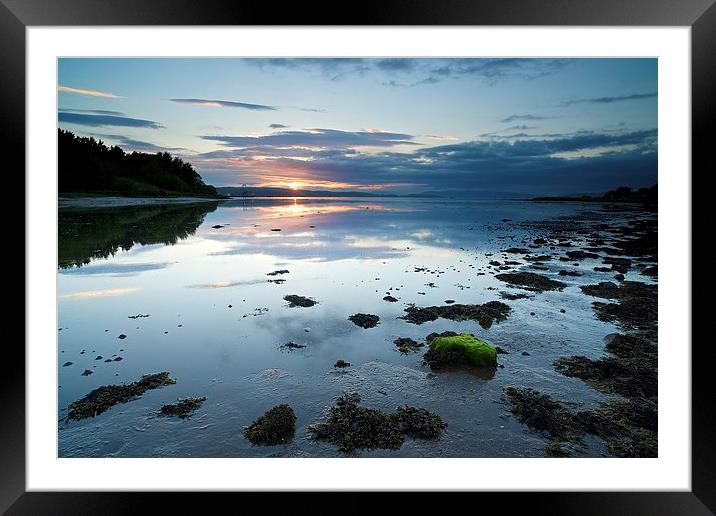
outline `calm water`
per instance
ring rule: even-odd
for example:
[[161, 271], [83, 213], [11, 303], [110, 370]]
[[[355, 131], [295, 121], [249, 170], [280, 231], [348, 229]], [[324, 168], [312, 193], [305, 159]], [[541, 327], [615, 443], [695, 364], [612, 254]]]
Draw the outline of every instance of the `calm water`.
[[[458, 323], [443, 319], [417, 326], [398, 318], [407, 304], [440, 305], [450, 298], [458, 303], [480, 303], [500, 299], [499, 291], [510, 290], [493, 276], [488, 261], [501, 258], [497, 251], [536, 236], [514, 224], [594, 211], [598, 207], [509, 201], [258, 199], [203, 205], [60, 211], [58, 288], [59, 296], [58, 413], [61, 418], [67, 405], [100, 385], [133, 382], [146, 373], [169, 371], [177, 384], [147, 392], [141, 399], [117, 406], [95, 418], [59, 425], [59, 456], [190, 456], [215, 457], [270, 456], [339, 456], [334, 446], [309, 440], [307, 426], [323, 417], [336, 396], [346, 390], [358, 390], [365, 405], [391, 411], [405, 403], [435, 410], [450, 425], [438, 441], [407, 440], [399, 451], [356, 451], [357, 456], [437, 456], [482, 457], [543, 456], [546, 439], [514, 420], [501, 394], [507, 386], [531, 386], [577, 406], [591, 406], [604, 397], [581, 382], [555, 373], [552, 363], [559, 356], [579, 354], [595, 357], [602, 355], [604, 336], [617, 328], [594, 318], [588, 297], [582, 294], [577, 285], [609, 279], [592, 270], [599, 260], [584, 260], [578, 268], [584, 276], [558, 278], [571, 285], [562, 292], [544, 292], [526, 300], [505, 301], [514, 310], [507, 320], [486, 330], [471, 321]], [[399, 336], [423, 340], [428, 333], [447, 330], [468, 331], [511, 352], [497, 358], [505, 366], [488, 379], [465, 372], [432, 373], [422, 362], [422, 352], [402, 356], [391, 341]], [[290, 403], [299, 418], [293, 442], [274, 447], [254, 447], [243, 437], [241, 428], [278, 403]], [[186, 396], [207, 396], [205, 404], [188, 420], [155, 416], [160, 406]], [[381, 321], [377, 328], [361, 329], [346, 319], [357, 312], [379, 314]], [[289, 293], [315, 298], [319, 303], [311, 308], [289, 308], [282, 298]], [[602, 441], [592, 440], [584, 453], [595, 456], [606, 454]], [[279, 346], [291, 340], [307, 347], [288, 351]], [[332, 368], [338, 358], [353, 364], [343, 371]], [[552, 277], [565, 263], [547, 262]], [[399, 299], [396, 304], [382, 301], [387, 292]], [[266, 276], [278, 269], [288, 269], [288, 275]], [[105, 363], [103, 359], [121, 356], [123, 361]], [[268, 279], [286, 279], [284, 284], [268, 283]], [[145, 318], [129, 319], [136, 314], [150, 314]], [[87, 368], [95, 374], [80, 375]]]

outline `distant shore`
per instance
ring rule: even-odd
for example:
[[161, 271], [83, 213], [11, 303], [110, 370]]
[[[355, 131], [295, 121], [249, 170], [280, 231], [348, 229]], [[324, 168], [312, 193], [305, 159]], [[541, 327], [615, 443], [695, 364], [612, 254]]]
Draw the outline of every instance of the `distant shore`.
[[198, 197], [183, 196], [185, 197], [133, 197], [111, 196], [60, 196], [58, 200], [58, 208], [104, 208], [134, 206], [147, 206], [177, 204], [190, 204], [214, 202], [222, 201], [227, 199], [216, 198]]
[[534, 202], [563, 203], [590, 203], [613, 204], [625, 204], [636, 205], [643, 204], [635, 200], [611, 200], [595, 197], [536, 197], [536, 198], [529, 199]]

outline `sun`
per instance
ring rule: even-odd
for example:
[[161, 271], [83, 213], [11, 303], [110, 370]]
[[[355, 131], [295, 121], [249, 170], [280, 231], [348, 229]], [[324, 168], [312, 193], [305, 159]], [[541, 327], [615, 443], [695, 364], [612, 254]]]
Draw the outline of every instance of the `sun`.
[[296, 182], [290, 182], [292, 183], [288, 183], [288, 187], [292, 190], [298, 190], [299, 188], [299, 184]]

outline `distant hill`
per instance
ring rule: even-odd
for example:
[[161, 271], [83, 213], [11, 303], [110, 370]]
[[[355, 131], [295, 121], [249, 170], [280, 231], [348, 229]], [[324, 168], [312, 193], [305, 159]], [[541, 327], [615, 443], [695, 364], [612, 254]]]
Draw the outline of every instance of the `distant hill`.
[[523, 199], [530, 198], [528, 194], [504, 191], [490, 191], [463, 189], [442, 189], [444, 190], [427, 191], [414, 195], [422, 197], [434, 197], [447, 199], [466, 200], [504, 200]]
[[649, 188], [641, 188], [637, 190], [633, 190], [629, 187], [623, 186], [611, 191], [607, 192], [602, 195], [555, 196], [549, 197], [538, 197], [531, 199], [535, 201], [551, 201], [574, 202], [600, 202], [623, 203], [635, 203], [647, 205], [656, 205], [658, 201], [658, 186], [655, 185]]
[[375, 193], [360, 191], [301, 190], [273, 187], [232, 187], [216, 187], [217, 191], [221, 194], [237, 197], [357, 197], [392, 198], [431, 198], [454, 199], [513, 199], [528, 198], [528, 195], [509, 192], [487, 192], [467, 190], [451, 190], [429, 191], [405, 194]]
[[101, 140], [77, 136], [71, 132], [58, 129], [58, 185], [60, 194], [77, 193], [106, 195], [143, 196], [185, 196], [218, 197], [216, 189], [204, 183], [201, 177], [190, 164], [165, 152], [153, 154], [137, 152], [128, 153], [117, 146], [107, 147]]
[[373, 197], [386, 198], [401, 197], [400, 195], [392, 194], [380, 194], [368, 192], [356, 191], [340, 191], [318, 190], [297, 190], [285, 188], [273, 187], [217, 187], [216, 190], [221, 194], [236, 197], [335, 197]]

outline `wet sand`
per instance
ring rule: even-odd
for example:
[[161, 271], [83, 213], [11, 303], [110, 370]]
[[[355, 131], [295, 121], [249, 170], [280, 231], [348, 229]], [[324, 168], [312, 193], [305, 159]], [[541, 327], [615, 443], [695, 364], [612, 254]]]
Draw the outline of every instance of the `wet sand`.
[[198, 197], [124, 197], [118, 196], [96, 197], [64, 197], [60, 196], [58, 200], [58, 208], [108, 208], [132, 206], [153, 206], [179, 204], [189, 204], [219, 202], [227, 199], [206, 198]]

